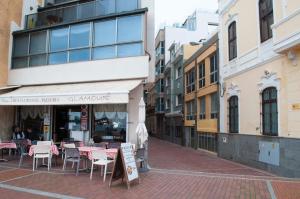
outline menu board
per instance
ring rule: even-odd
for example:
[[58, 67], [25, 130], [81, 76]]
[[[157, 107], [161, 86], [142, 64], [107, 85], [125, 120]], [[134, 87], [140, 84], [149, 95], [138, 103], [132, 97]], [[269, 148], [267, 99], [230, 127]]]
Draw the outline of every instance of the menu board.
[[113, 170], [110, 181], [109, 186], [111, 186], [113, 180], [114, 181], [115, 181], [119, 179], [125, 179], [128, 189], [130, 188], [130, 182], [131, 182], [138, 179], [138, 183], [139, 181], [139, 176], [138, 171], [135, 160], [133, 148], [133, 145], [129, 143], [123, 143], [125, 144], [121, 144], [121, 148], [118, 151], [118, 153], [115, 161], [114, 164]]
[[123, 155], [124, 162], [129, 182], [138, 178], [138, 173], [136, 164], [133, 152], [133, 145], [129, 143], [123, 143], [125, 144], [121, 144], [121, 151]]

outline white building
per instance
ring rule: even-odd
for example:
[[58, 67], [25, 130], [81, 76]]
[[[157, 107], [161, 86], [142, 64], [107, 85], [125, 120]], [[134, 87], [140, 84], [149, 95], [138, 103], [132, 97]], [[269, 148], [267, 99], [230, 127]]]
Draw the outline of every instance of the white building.
[[135, 131], [138, 121], [138, 104], [143, 95], [143, 82], [148, 78], [150, 69], [150, 58], [154, 63], [154, 0], [129, 0], [125, 1], [119, 0], [95, 0], [86, 2], [65, 0], [46, 0], [42, 1], [32, 0], [23, 0], [23, 15], [25, 23], [20, 27], [12, 25], [12, 39], [8, 79], [7, 86], [17, 86], [13, 91], [9, 90], [4, 94], [0, 95], [0, 105], [15, 107], [15, 114], [14, 123], [24, 129], [31, 128], [35, 131], [43, 134], [45, 140], [53, 139], [56, 143], [69, 138], [86, 141], [93, 137], [97, 141], [123, 141], [136, 142], [136, 135]]

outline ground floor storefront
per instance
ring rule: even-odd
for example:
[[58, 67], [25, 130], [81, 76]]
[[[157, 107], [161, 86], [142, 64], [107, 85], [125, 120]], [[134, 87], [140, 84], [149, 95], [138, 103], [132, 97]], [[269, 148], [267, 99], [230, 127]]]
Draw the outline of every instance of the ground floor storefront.
[[178, 116], [167, 116], [165, 117], [166, 125], [165, 123], [166, 128], [164, 136], [164, 139], [171, 142], [176, 143], [174, 144], [184, 145], [183, 121], [183, 117], [180, 115]]
[[19, 126], [23, 132], [30, 128], [38, 139], [47, 140], [52, 140], [57, 143], [70, 139], [88, 143], [91, 139], [95, 142], [130, 142], [136, 144], [137, 141], [136, 128], [138, 124], [139, 112], [139, 103], [143, 96], [143, 87], [140, 80], [131, 80], [129, 81], [108, 82], [73, 84], [65, 85], [35, 86], [21, 87], [0, 95], [0, 126], [2, 131], [1, 138], [7, 140], [12, 139], [13, 126]]

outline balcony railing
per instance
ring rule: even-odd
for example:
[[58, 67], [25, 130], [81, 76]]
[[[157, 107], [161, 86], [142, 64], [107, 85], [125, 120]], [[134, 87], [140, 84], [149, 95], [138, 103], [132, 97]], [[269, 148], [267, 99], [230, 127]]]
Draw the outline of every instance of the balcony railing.
[[135, 10], [139, 8], [139, 0], [126, 0], [128, 1], [120, 0], [97, 0], [91, 2], [73, 5], [71, 6], [61, 7], [54, 9], [49, 10], [40, 12], [26, 16], [26, 29], [31, 29], [41, 27], [73, 22], [90, 18], [98, 17], [113, 14], [129, 11]]
[[53, 6], [54, 5], [67, 3], [77, 1], [75, 0], [45, 0], [45, 6]]

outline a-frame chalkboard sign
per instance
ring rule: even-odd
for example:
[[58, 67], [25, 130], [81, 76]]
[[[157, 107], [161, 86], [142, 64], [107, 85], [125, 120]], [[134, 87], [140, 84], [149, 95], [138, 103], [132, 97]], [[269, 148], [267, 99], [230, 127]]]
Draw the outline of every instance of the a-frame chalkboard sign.
[[124, 182], [124, 178], [128, 189], [130, 188], [130, 183], [134, 181], [138, 181], [139, 184], [140, 180], [135, 160], [133, 150], [133, 145], [129, 143], [123, 143], [125, 144], [121, 144], [121, 148], [118, 151], [116, 159], [114, 163], [113, 169], [109, 184], [110, 188], [113, 182], [114, 181], [118, 181], [116, 180], [122, 179], [122, 182]]

